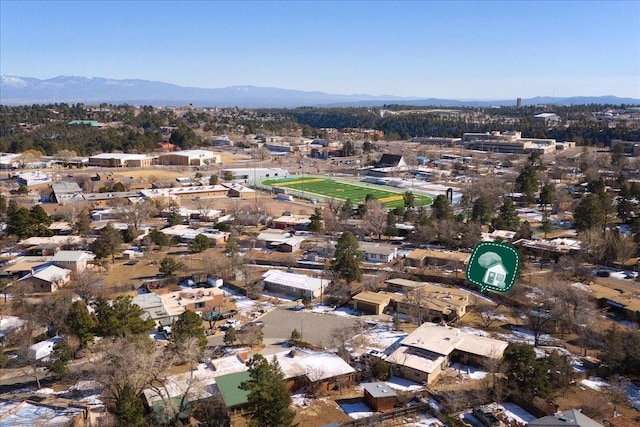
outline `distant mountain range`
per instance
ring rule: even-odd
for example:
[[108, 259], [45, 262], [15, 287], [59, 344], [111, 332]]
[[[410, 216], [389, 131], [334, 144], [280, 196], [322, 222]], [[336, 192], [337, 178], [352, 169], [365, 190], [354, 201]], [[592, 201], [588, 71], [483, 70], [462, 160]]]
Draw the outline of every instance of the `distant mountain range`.
[[[507, 100], [456, 100], [429, 98], [410, 98], [387, 95], [383, 96], [375, 96], [363, 94], [351, 95], [330, 94], [313, 91], [305, 91], [249, 86], [237, 86], [210, 89], [204, 88], [186, 87], [160, 82], [135, 79], [122, 80], [92, 77], [62, 76], [44, 80], [12, 75], [2, 75], [0, 86], [0, 105], [23, 105], [57, 103], [72, 103], [97, 104], [102, 103], [165, 106], [192, 105], [206, 107], [287, 108], [306, 106], [340, 107], [353, 106], [378, 106], [390, 104], [437, 106], [446, 107], [475, 106], [482, 107], [515, 105], [515, 99]], [[574, 97], [566, 98], [538, 97], [522, 100], [523, 105], [552, 104], [572, 105], [577, 104], [640, 104], [640, 99], [600, 96], [598, 97]]]

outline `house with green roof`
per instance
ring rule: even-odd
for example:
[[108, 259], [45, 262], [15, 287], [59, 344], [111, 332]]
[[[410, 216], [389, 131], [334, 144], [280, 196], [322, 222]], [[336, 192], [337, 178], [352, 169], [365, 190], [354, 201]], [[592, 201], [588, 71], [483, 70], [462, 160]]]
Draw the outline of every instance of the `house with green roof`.
[[248, 403], [248, 399], [249, 391], [241, 389], [241, 385], [242, 383], [250, 380], [250, 375], [248, 371], [241, 372], [224, 375], [217, 377], [215, 381], [219, 391], [227, 408], [235, 411], [240, 409]]

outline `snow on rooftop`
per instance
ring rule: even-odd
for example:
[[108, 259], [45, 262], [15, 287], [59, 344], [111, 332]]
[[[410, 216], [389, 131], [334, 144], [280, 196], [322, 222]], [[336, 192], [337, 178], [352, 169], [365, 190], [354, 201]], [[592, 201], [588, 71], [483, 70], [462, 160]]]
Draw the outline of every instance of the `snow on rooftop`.
[[506, 417], [517, 422], [521, 424], [526, 424], [537, 419], [536, 417], [517, 405], [509, 402], [505, 402], [498, 406], [501, 406]]
[[296, 350], [294, 358], [290, 356], [291, 350], [274, 354], [278, 361], [286, 378], [291, 378], [306, 375], [311, 382], [352, 373], [356, 371], [340, 357], [332, 353], [317, 352]]

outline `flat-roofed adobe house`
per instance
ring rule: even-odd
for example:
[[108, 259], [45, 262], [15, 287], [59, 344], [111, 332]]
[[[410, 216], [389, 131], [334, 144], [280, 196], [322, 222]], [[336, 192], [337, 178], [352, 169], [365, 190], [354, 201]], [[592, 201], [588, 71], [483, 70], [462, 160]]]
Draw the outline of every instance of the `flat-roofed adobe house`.
[[311, 221], [309, 215], [286, 215], [273, 219], [274, 228], [283, 230], [288, 229], [302, 230], [306, 230]]
[[433, 284], [422, 282], [414, 282], [403, 279], [390, 279], [387, 284], [401, 283], [405, 285], [406, 290], [406, 294], [404, 298], [395, 298], [397, 312], [405, 315], [419, 318], [422, 321], [435, 322], [437, 323], [442, 321], [449, 322], [458, 320], [464, 316], [467, 312], [467, 308], [470, 303], [470, 293], [464, 290], [455, 288], [448, 288]]
[[397, 349], [387, 357], [386, 362], [390, 363], [394, 374], [413, 381], [422, 382], [428, 385], [436, 381], [443, 370], [453, 362], [458, 362], [473, 366], [480, 366], [487, 359], [501, 359], [509, 343], [491, 338], [474, 335], [455, 328], [440, 324], [424, 323], [402, 341]]
[[263, 274], [262, 283], [266, 289], [299, 298], [308, 298], [313, 299], [319, 297], [324, 291], [329, 284], [330, 280], [315, 278], [300, 274], [286, 272], [278, 270], [270, 270]]
[[453, 268], [462, 269], [467, 264], [470, 257], [470, 254], [462, 252], [452, 251], [444, 251], [421, 249], [415, 249], [408, 254], [405, 258], [405, 265], [418, 268], [430, 265], [448, 265]]
[[364, 312], [364, 313], [378, 315], [382, 314], [393, 298], [395, 294], [384, 292], [380, 292], [364, 291], [352, 297], [352, 305], [354, 310]]

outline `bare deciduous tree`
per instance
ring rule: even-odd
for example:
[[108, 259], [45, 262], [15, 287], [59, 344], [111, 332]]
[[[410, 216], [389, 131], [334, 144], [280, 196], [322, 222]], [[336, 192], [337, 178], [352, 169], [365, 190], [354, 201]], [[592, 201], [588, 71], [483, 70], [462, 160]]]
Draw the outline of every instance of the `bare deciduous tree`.
[[364, 231], [369, 234], [374, 233], [380, 238], [381, 234], [385, 230], [387, 222], [387, 212], [382, 203], [374, 198], [365, 203], [366, 210], [362, 218]]
[[88, 265], [84, 270], [71, 273], [71, 279], [68, 287], [73, 290], [87, 305], [91, 302], [91, 300], [97, 296], [97, 291], [98, 287], [96, 286], [104, 277], [104, 272], [92, 265]]
[[116, 202], [114, 207], [116, 210], [118, 218], [139, 233], [144, 222], [158, 213], [155, 203], [150, 200], [143, 200], [145, 201], [130, 204], [126, 204], [122, 202]]

